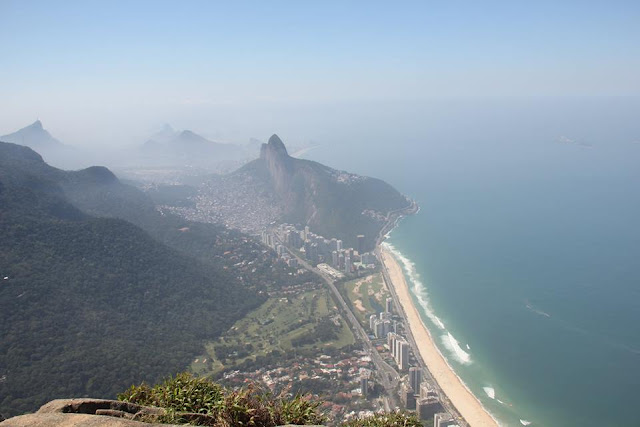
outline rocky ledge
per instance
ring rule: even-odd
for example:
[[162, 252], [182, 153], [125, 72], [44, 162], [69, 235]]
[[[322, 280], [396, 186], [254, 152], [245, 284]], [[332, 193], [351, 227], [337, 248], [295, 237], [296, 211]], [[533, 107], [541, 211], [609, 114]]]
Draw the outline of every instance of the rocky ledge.
[[[165, 414], [165, 410], [161, 408], [144, 406], [121, 401], [100, 399], [82, 398], [84, 399], [66, 399], [54, 400], [42, 406], [36, 413], [17, 416], [0, 422], [0, 427], [131, 427], [158, 426], [158, 424], [153, 424], [141, 421], [151, 419]], [[181, 413], [185, 419], [196, 422], [204, 415], [192, 413]], [[162, 424], [162, 426], [179, 426], [174, 424]]]
[[40, 427], [51, 427], [55, 426], [70, 427], [80, 426], [95, 427], [137, 427], [153, 425], [139, 420], [161, 415], [165, 412], [163, 408], [148, 407], [120, 401], [99, 399], [63, 399], [51, 401], [40, 408], [36, 413], [23, 415], [11, 418], [0, 423], [1, 427], [25, 427], [29, 426]]

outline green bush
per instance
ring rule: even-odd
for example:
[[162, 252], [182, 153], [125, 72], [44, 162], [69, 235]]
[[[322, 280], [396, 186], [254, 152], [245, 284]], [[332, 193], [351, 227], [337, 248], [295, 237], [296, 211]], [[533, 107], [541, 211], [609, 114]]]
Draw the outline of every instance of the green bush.
[[266, 393], [253, 384], [242, 390], [228, 390], [205, 378], [197, 378], [188, 373], [181, 373], [153, 387], [143, 384], [131, 387], [126, 391], [118, 395], [119, 400], [143, 405], [160, 407], [168, 410], [165, 415], [153, 420], [145, 420], [166, 423], [189, 423], [195, 425], [222, 426], [242, 426], [271, 427], [286, 424], [296, 424], [300, 425], [317, 424], [324, 422], [325, 418], [319, 411], [320, 402], [315, 402], [302, 395], [296, 395], [291, 398]]
[[368, 417], [355, 419], [343, 424], [343, 427], [422, 427], [422, 424], [414, 414], [411, 414], [397, 411], [397, 412], [378, 414]]

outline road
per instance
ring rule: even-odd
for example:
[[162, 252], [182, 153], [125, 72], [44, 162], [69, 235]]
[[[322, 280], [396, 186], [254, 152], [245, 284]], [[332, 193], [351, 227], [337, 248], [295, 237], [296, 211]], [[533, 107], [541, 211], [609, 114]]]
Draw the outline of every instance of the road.
[[[287, 248], [286, 248], [292, 257], [296, 258], [301, 266], [319, 275], [326, 282], [341, 310], [345, 316], [355, 337], [364, 344], [365, 350], [371, 359], [379, 374], [378, 376], [380, 383], [385, 390], [385, 395], [384, 402], [386, 411], [390, 411], [398, 406], [397, 397], [397, 388], [400, 378], [399, 374], [393, 367], [383, 360], [371, 341], [368, 335], [335, 285], [332, 278], [320, 270], [314, 267], [305, 260]], [[277, 240], [282, 244], [277, 233], [273, 233]]]

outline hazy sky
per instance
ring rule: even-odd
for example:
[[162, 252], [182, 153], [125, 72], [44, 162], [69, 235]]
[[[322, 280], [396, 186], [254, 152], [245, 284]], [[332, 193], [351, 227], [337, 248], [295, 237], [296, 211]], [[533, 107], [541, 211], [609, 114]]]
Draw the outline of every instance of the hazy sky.
[[[0, 134], [8, 133], [39, 118], [57, 137], [73, 144], [133, 142], [144, 137], [165, 122], [223, 140], [268, 137], [269, 129], [285, 131], [304, 108], [316, 111], [340, 105], [376, 105], [455, 97], [489, 97], [640, 95], [640, 1], [454, 1], [388, 2], [270, 1], [249, 2], [177, 1], [0, 1]], [[314, 138], [295, 131], [298, 138]]]

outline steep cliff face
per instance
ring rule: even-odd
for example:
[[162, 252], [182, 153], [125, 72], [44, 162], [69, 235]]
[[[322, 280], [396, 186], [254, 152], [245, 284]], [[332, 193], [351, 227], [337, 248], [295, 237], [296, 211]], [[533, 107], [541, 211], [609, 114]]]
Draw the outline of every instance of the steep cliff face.
[[[260, 158], [246, 165], [233, 174], [252, 177], [251, 182], [259, 182], [265, 194], [269, 194], [273, 203], [278, 205], [283, 213], [282, 221], [310, 226], [313, 231], [326, 237], [336, 237], [342, 239], [346, 244], [355, 246], [357, 234], [365, 234], [365, 247], [371, 250], [388, 213], [409, 206], [409, 200], [388, 184], [380, 180], [333, 169], [316, 162], [294, 158], [288, 155], [285, 145], [277, 135], [273, 135], [261, 148]], [[251, 200], [247, 200], [246, 204], [251, 204]]]
[[294, 171], [293, 160], [288, 154], [285, 145], [278, 136], [274, 134], [270, 138], [267, 144], [262, 144], [260, 155], [260, 159], [265, 165], [273, 182], [275, 191], [281, 196], [287, 200], [288, 194], [291, 190], [291, 185]]

